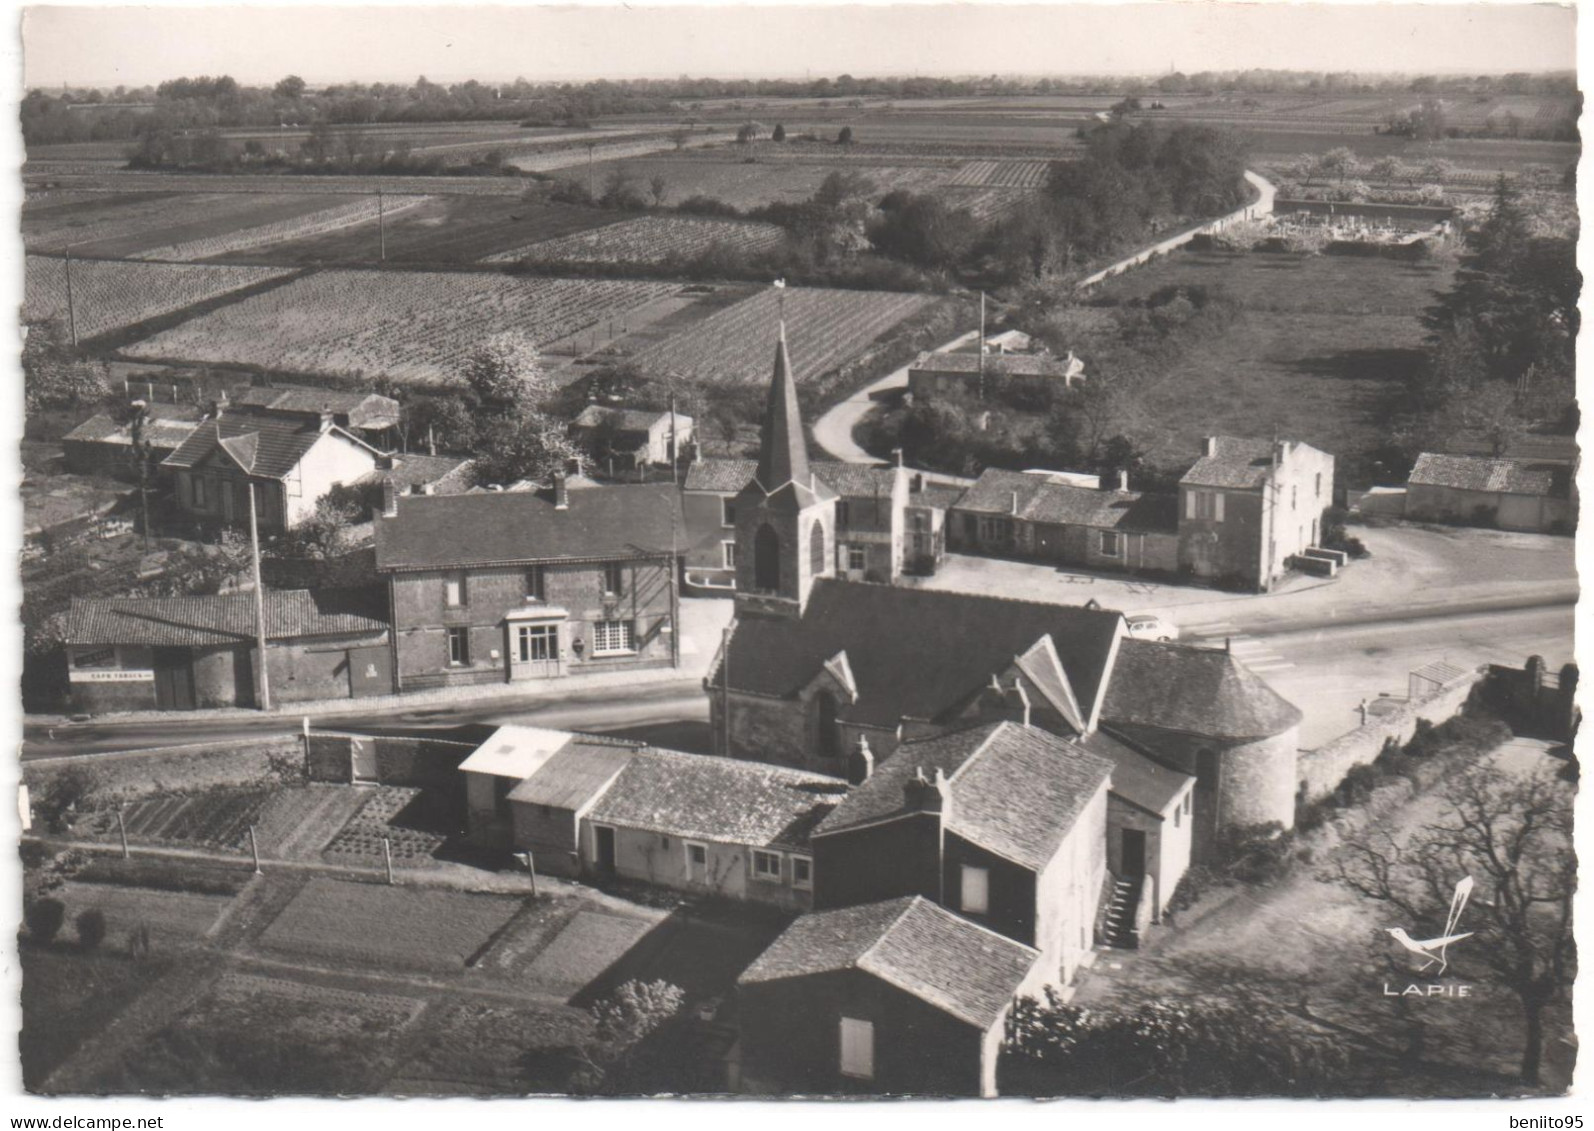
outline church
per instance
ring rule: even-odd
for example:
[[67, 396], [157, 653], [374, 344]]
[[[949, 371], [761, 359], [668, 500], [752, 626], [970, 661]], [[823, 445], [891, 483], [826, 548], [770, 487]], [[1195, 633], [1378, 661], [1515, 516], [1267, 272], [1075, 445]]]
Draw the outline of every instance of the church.
[[[1154, 872], [1162, 842], [1183, 840], [1191, 860], [1211, 859], [1220, 829], [1269, 823], [1294, 824], [1299, 711], [1226, 650], [1129, 639], [1119, 611], [869, 583], [836, 575], [837, 495], [811, 467], [782, 326], [776, 351], [755, 474], [735, 498], [736, 572], [735, 615], [706, 680], [715, 753], [860, 780], [902, 745], [1001, 719], [1034, 727], [1080, 744], [1115, 765], [1108, 832], [1108, 867], [1116, 874]], [[1159, 905], [1169, 896], [1177, 876], [1165, 875]], [[1179, 806], [1170, 806], [1186, 779], [1194, 780]]]

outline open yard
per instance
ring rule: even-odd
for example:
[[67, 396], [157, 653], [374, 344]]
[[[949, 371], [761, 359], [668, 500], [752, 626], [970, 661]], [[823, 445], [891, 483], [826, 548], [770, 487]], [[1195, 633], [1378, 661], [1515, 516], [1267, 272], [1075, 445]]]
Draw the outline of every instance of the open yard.
[[352, 962], [360, 966], [431, 970], [459, 970], [492, 939], [524, 902], [520, 898], [348, 882], [319, 877], [310, 881], [261, 935], [261, 944], [273, 950]]
[[1102, 288], [1105, 296], [1122, 300], [1143, 297], [1166, 286], [1224, 287], [1244, 308], [1240, 318], [1220, 335], [1202, 339], [1153, 379], [1144, 401], [1146, 433], [1138, 438], [1155, 460], [1188, 460], [1206, 434], [1278, 435], [1304, 441], [1343, 458], [1374, 450], [1387, 441], [1388, 408], [1403, 379], [1422, 363], [1425, 332], [1418, 315], [1450, 281], [1449, 267], [1357, 257], [1217, 254], [1183, 251], [1130, 273]]

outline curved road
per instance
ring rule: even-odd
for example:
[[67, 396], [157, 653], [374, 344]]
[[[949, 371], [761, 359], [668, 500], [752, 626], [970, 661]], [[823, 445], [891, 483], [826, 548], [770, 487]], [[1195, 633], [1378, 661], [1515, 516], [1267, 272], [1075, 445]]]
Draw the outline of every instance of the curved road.
[[[907, 365], [860, 389], [834, 406], [814, 422], [812, 432], [814, 441], [833, 457], [844, 462], [870, 464], [882, 462], [855, 443], [854, 431], [871, 409], [891, 391], [907, 386]], [[1216, 226], [1273, 213], [1277, 187], [1254, 171], [1247, 170], [1243, 176], [1257, 192], [1257, 198], [1239, 211], [1160, 241], [1089, 276], [1078, 284], [1079, 289], [1091, 286], [1178, 247]], [[936, 348], [935, 352], [949, 352], [976, 338], [979, 331], [970, 331]]]

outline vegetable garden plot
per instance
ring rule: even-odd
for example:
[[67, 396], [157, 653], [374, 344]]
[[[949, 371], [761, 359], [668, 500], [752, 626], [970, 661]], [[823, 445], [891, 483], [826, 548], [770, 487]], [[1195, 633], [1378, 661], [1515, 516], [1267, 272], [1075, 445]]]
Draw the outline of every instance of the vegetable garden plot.
[[465, 356], [484, 341], [499, 337], [543, 346], [674, 291], [679, 285], [666, 282], [519, 278], [502, 275], [338, 270], [318, 273], [182, 324], [128, 348], [124, 353], [136, 358], [258, 365], [285, 372], [336, 374], [379, 374], [420, 384], [445, 384], [455, 381]]
[[[785, 317], [789, 353], [796, 381], [811, 381], [856, 356], [862, 349], [933, 300], [929, 295], [794, 288], [785, 291]], [[640, 368], [652, 374], [679, 373], [710, 381], [740, 383], [768, 381], [780, 322], [778, 291], [771, 288], [715, 314], [634, 357]]]
[[784, 233], [777, 225], [663, 216], [647, 216], [584, 232], [576, 233], [487, 257], [489, 262], [518, 260], [611, 263], [653, 263], [672, 257], [685, 257], [700, 254], [718, 245], [743, 253], [763, 251], [779, 245]]
[[950, 179], [945, 182], [947, 187], [1041, 188], [1048, 182], [1050, 163], [1043, 161], [972, 161], [961, 165]]
[[[74, 319], [80, 340], [172, 313], [231, 292], [292, 274], [289, 268], [143, 263], [119, 261], [74, 260], [71, 265]], [[68, 318], [66, 267], [64, 259], [28, 256], [26, 262], [23, 322]]]
[[[395, 216], [424, 204], [429, 198], [422, 196], [396, 196], [379, 201], [374, 197], [365, 197], [330, 207], [322, 207], [311, 213], [235, 230], [193, 238], [139, 252], [134, 258], [191, 261], [233, 253], [289, 240], [309, 237], [358, 225], [375, 223], [380, 216]], [[317, 206], [325, 202], [312, 200]]]

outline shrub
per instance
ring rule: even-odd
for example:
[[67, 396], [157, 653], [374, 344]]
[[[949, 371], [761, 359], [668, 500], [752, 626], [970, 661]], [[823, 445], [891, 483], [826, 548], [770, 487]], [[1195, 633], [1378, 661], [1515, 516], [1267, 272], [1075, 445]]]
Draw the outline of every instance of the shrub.
[[79, 944], [85, 950], [96, 950], [103, 941], [107, 932], [107, 923], [103, 912], [91, 908], [80, 913], [75, 921]]
[[1273, 882], [1281, 877], [1287, 869], [1292, 855], [1293, 834], [1284, 830], [1282, 823], [1275, 821], [1255, 825], [1235, 827], [1223, 830], [1218, 839], [1218, 857], [1227, 876], [1239, 882], [1259, 885]]
[[65, 905], [58, 900], [53, 898], [43, 898], [32, 901], [24, 907], [24, 920], [31, 937], [41, 944], [49, 944], [59, 932], [65, 921]]
[[236, 866], [220, 865], [207, 862], [135, 857], [131, 859], [100, 855], [92, 858], [82, 867], [78, 877], [87, 882], [177, 892], [211, 895], [236, 895], [253, 876], [246, 863]]

